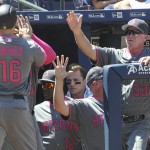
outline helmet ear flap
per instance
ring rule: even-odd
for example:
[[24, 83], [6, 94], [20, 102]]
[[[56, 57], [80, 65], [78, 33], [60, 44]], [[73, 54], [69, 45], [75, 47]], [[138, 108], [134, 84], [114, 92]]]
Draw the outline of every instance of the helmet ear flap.
[[12, 6], [7, 4], [3, 4], [1, 5], [0, 6], [0, 29], [9, 29], [13, 28], [16, 22], [17, 18], [17, 16], [15, 8]]

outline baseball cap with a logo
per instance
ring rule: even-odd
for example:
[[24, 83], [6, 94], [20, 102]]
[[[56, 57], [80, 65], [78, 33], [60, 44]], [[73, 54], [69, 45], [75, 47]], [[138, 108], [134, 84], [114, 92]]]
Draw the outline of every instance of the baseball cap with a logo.
[[92, 67], [88, 72], [86, 76], [86, 82], [89, 87], [93, 82], [95, 80], [102, 80], [103, 78], [103, 68], [101, 67], [95, 66], [97, 67]]
[[55, 82], [55, 70], [49, 70], [45, 71], [42, 77], [42, 79], [39, 79], [40, 82], [45, 81], [51, 82]]
[[125, 32], [126, 31], [128, 27], [134, 27], [146, 34], [148, 34], [149, 28], [148, 24], [143, 20], [136, 18], [131, 20], [126, 24], [124, 26], [123, 24], [122, 28]]

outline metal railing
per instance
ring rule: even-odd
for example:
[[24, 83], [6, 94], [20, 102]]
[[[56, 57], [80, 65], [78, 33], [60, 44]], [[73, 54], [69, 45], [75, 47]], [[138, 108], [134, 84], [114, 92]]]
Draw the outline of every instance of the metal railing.
[[25, 0], [16, 0], [14, 1], [18, 2], [18, 10], [21, 11], [24, 9], [21, 7], [26, 6], [30, 8], [33, 9], [40, 11], [48, 11], [48, 10], [34, 4]]

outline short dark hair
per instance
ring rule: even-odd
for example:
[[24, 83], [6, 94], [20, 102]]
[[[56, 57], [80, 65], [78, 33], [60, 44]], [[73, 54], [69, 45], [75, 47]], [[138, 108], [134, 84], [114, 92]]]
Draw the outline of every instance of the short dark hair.
[[81, 75], [83, 78], [84, 80], [86, 77], [87, 71], [86, 70], [83, 66], [76, 63], [71, 63], [73, 64], [68, 65], [66, 69], [68, 71], [73, 71], [74, 72], [79, 70], [81, 74]]

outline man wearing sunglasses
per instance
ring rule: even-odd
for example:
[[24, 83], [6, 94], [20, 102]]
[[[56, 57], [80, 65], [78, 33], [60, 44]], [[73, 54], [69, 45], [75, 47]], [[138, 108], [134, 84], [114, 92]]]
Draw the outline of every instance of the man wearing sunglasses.
[[[136, 62], [142, 63], [145, 65], [150, 66], [150, 50], [144, 47], [144, 44], [148, 38], [149, 27], [147, 23], [143, 20], [136, 18], [132, 19], [126, 24], [122, 26], [123, 31], [124, 29], [125, 37], [126, 47], [121, 49], [102, 47], [96, 46], [91, 44], [82, 31], [81, 27], [82, 19], [83, 15], [77, 16], [72, 10], [67, 16], [67, 22], [75, 37], [77, 44], [84, 54], [85, 53], [92, 61], [92, 63], [99, 66], [103, 66], [111, 64], [122, 64]], [[122, 94], [123, 99], [122, 100], [122, 127], [123, 125], [122, 131], [125, 138], [122, 140], [125, 144], [128, 150], [146, 150], [147, 142], [150, 130], [150, 114], [149, 116], [150, 110], [150, 81], [147, 79], [139, 79], [137, 80], [133, 80], [123, 83]]]
[[67, 68], [67, 71], [72, 71], [72, 74], [70, 76], [66, 77], [65, 82], [67, 86], [68, 90], [66, 96], [67, 96], [78, 99], [79, 98], [84, 98], [92, 96], [92, 94], [89, 88], [86, 84], [85, 78], [87, 73], [84, 67], [76, 63], [72, 63], [74, 64], [70, 64]]
[[44, 97], [44, 101], [34, 107], [34, 114], [39, 126], [41, 135], [43, 140], [43, 143], [45, 150], [51, 150], [49, 149], [56, 150], [81, 150], [81, 146], [80, 139], [78, 133], [78, 125], [76, 122], [72, 121], [73, 122], [64, 120], [58, 112], [54, 109], [53, 104], [53, 93], [55, 85], [55, 71], [53, 70], [49, 70], [45, 71], [42, 77], [42, 79], [40, 79], [40, 82], [42, 86], [43, 95]]

